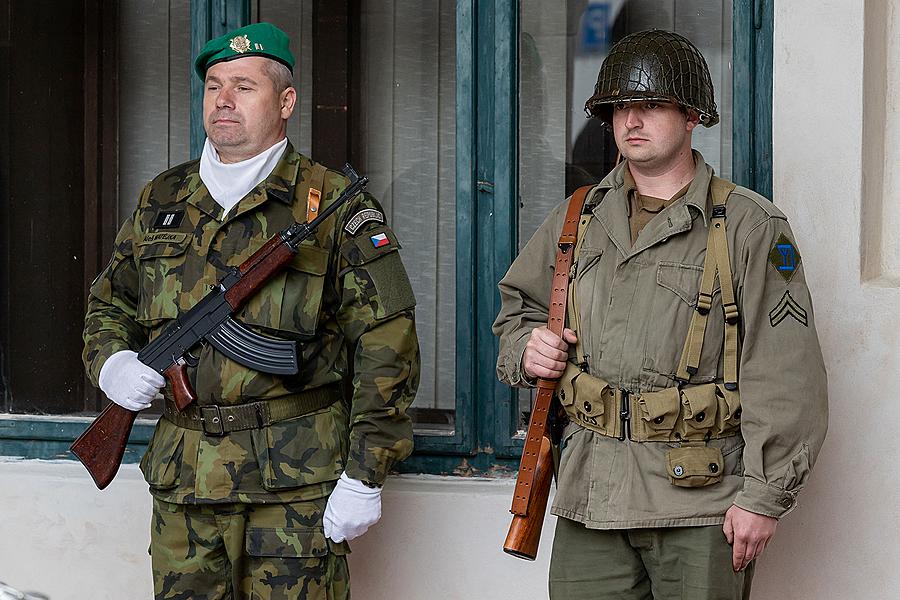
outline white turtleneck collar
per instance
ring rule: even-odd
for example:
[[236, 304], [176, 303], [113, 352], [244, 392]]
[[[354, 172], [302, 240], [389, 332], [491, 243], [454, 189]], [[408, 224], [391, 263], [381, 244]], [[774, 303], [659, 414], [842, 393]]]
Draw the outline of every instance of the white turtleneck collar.
[[268, 149], [249, 159], [235, 163], [227, 164], [220, 161], [218, 154], [207, 137], [200, 159], [200, 176], [211, 196], [224, 209], [225, 215], [247, 194], [270, 175], [279, 161], [289, 141], [285, 138]]

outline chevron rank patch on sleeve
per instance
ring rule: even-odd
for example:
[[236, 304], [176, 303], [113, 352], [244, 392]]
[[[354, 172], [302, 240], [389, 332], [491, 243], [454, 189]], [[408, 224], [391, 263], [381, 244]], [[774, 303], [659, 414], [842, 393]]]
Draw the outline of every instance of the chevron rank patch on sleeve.
[[770, 322], [772, 327], [776, 327], [790, 316], [806, 328], [808, 325], [808, 316], [807, 311], [800, 306], [787, 290], [777, 305], [769, 314]]

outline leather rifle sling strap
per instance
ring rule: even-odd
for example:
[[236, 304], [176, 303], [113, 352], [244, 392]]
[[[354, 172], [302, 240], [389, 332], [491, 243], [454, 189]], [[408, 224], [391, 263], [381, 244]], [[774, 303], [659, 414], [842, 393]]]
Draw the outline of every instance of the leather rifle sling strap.
[[[554, 274], [552, 281], [549, 310], [548, 329], [558, 336], [562, 338], [566, 317], [566, 309], [570, 270], [572, 265], [574, 247], [577, 239], [579, 221], [587, 194], [595, 186], [583, 186], [575, 191], [570, 200], [558, 245]], [[539, 378], [537, 382], [537, 396], [533, 405], [510, 512], [517, 515], [525, 516], [529, 507], [539, 453], [542, 439], [547, 433], [547, 422], [553, 396], [558, 380]]]

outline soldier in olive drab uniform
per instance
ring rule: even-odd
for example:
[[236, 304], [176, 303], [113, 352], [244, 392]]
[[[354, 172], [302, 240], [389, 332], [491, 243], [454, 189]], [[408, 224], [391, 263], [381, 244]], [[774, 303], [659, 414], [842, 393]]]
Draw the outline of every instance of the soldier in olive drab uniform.
[[154, 178], [142, 191], [136, 210], [120, 229], [110, 263], [91, 287], [84, 334], [84, 361], [90, 377], [113, 401], [133, 411], [146, 408], [159, 390], [166, 396], [166, 406], [141, 465], [153, 498], [151, 549], [156, 598], [348, 598], [347, 541], [361, 534], [381, 516], [380, 488], [391, 466], [412, 452], [412, 427], [406, 412], [418, 385], [419, 359], [411, 287], [397, 251], [400, 247], [378, 203], [365, 192], [346, 204], [302, 243], [291, 265], [268, 283], [235, 317], [253, 332], [298, 343], [299, 373], [287, 377], [253, 371], [204, 344], [188, 374], [199, 400], [182, 413], [173, 406], [171, 388], [134, 354], [181, 313], [193, 307], [230, 268], [244, 262], [272, 236], [294, 223], [308, 221], [337, 198], [347, 178], [295, 152], [285, 136], [285, 125], [293, 110], [297, 93], [291, 85], [292, 58], [285, 33], [268, 24], [253, 24], [208, 43], [195, 62], [195, 71], [205, 81], [204, 122], [208, 136], [201, 160], [178, 165]]
[[522, 251], [501, 282], [502, 309], [493, 327], [500, 340], [498, 376], [511, 386], [531, 386], [538, 377], [560, 379], [556, 395], [565, 412], [554, 514], [559, 516], [551, 557], [550, 588], [552, 598], [725, 599], [748, 597], [754, 562], [773, 535], [778, 520], [794, 509], [824, 439], [827, 421], [826, 377], [801, 257], [785, 215], [759, 194], [719, 179], [690, 144], [693, 127], [718, 122], [709, 72], [701, 53], [681, 35], [657, 30], [629, 35], [613, 47], [601, 68], [594, 96], [586, 103], [587, 112], [611, 126], [624, 161], [586, 195], [570, 274], [567, 324], [561, 340], [546, 328], [551, 278], [567, 203], [554, 210]]

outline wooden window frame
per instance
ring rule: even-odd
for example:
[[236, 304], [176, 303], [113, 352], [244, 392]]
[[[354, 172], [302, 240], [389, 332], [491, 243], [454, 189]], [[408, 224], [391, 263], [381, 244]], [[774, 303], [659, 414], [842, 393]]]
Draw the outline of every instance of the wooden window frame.
[[[496, 284], [513, 260], [517, 246], [518, 126], [518, 4], [498, 1], [457, 0], [457, 265], [456, 430], [449, 436], [415, 435], [415, 454], [398, 467], [403, 472], [466, 474], [515, 472], [523, 441], [517, 438], [516, 393], [496, 380], [495, 371], [498, 343], [490, 327], [500, 307]], [[764, 0], [733, 0], [734, 84], [733, 179], [771, 198], [772, 46], [773, 4]], [[320, 53], [335, 48], [324, 36], [346, 32], [348, 45], [329, 60], [346, 62], [346, 85], [336, 78], [327, 95], [316, 96], [321, 105], [318, 139], [338, 148], [329, 161], [358, 157], [352, 121], [360, 87], [354, 85], [353, 65], [359, 65], [359, 49], [353, 47], [355, 21], [337, 19], [313, 27], [321, 36]], [[0, 455], [30, 458], [71, 458], [66, 449], [91, 419], [80, 417], [0, 415]], [[100, 198], [90, 225], [86, 227], [86, 249], [94, 248], [89, 273], [98, 271], [115, 231], [113, 216], [99, 207], [115, 206], [114, 189], [115, 161], [88, 161], [85, 189]], [[206, 39], [250, 21], [250, 0], [192, 0], [192, 47], [195, 56]], [[116, 82], [86, 77], [88, 85], [99, 86], [100, 106], [86, 121], [85, 149], [89, 133], [116, 110], [107, 104]], [[198, 156], [202, 142], [202, 83], [192, 76], [192, 156]], [[124, 462], [138, 462], [152, 433], [153, 421], [140, 419], [132, 433]], [[94, 0], [103, 28], [115, 23], [106, 12], [112, 0]], [[344, 129], [329, 122], [339, 103], [346, 103]], [[111, 56], [92, 66], [97, 73], [104, 73]], [[335, 9], [317, 0], [318, 16]], [[360, 0], [346, 0], [346, 11], [358, 9]], [[102, 130], [101, 138], [111, 144], [112, 131]]]

